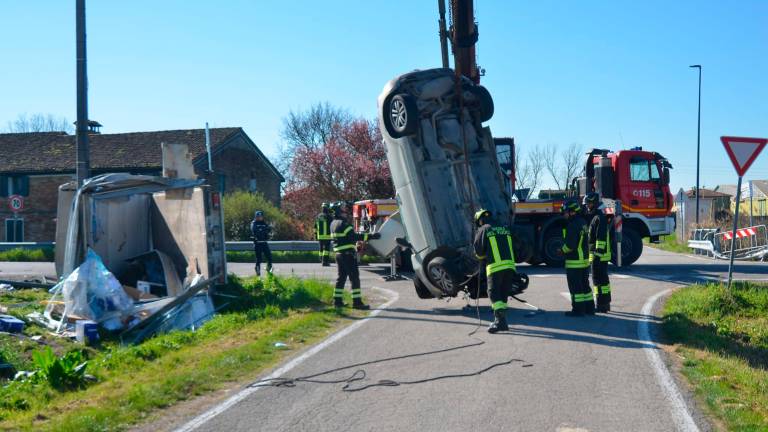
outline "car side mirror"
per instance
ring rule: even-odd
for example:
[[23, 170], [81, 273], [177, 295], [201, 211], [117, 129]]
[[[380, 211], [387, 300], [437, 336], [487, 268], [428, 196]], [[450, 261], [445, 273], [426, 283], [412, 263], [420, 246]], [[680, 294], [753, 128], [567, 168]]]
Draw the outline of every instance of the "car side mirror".
[[670, 183], [670, 171], [668, 167], [664, 167], [663, 170], [663, 175], [662, 177], [663, 185], [669, 185]]

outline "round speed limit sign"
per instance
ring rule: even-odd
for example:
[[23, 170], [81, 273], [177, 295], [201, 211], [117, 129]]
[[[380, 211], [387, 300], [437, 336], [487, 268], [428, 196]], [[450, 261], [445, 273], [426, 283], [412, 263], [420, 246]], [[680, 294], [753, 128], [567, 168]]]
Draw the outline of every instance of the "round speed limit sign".
[[22, 211], [24, 208], [24, 200], [23, 196], [17, 195], [11, 195], [8, 199], [8, 205], [11, 210], [11, 211], [16, 212]]

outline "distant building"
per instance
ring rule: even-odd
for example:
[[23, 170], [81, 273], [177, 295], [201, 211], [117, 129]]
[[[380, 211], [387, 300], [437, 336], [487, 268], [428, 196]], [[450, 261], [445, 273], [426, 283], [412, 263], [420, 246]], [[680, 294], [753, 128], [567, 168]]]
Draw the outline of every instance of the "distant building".
[[[699, 188], [699, 223], [703, 226], [713, 226], [719, 221], [728, 219], [731, 215], [731, 195], [713, 190]], [[687, 229], [695, 225], [696, 219], [696, 190], [693, 188], [687, 191], [680, 189], [675, 196], [675, 206], [677, 213], [678, 223], [678, 227], [682, 228], [683, 226]]]
[[[89, 133], [92, 176], [109, 172], [126, 172], [136, 174], [161, 175], [162, 169], [161, 142], [188, 144], [198, 176], [205, 179], [216, 189], [223, 188], [225, 193], [240, 189], [261, 193], [274, 204], [279, 205], [281, 184], [285, 179], [241, 128], [210, 128], [214, 173], [209, 173], [204, 129], [177, 130], [112, 134]], [[4, 222], [0, 241], [52, 241], [54, 237], [58, 187], [74, 179], [75, 167], [75, 136], [60, 132], [0, 134], [0, 221]], [[15, 218], [7, 203], [9, 195], [22, 195], [26, 206]]]
[[[740, 199], [740, 219], [749, 217], [753, 218], [753, 225], [768, 223], [768, 180], [751, 180], [743, 183]], [[733, 185], [733, 199], [730, 207], [732, 212], [735, 212], [735, 196], [736, 187]]]

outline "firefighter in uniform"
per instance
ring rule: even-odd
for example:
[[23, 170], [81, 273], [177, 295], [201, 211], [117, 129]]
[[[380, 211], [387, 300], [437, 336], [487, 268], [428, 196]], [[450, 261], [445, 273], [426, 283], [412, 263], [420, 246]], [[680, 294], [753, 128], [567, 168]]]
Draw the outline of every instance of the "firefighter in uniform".
[[318, 215], [315, 221], [315, 225], [316, 237], [319, 243], [320, 257], [322, 266], [330, 266], [331, 245], [332, 235], [331, 237], [330, 226], [332, 217], [328, 203], [322, 203], [321, 211]]
[[513, 287], [516, 268], [512, 244], [512, 236], [509, 227], [494, 224], [489, 211], [481, 209], [474, 214], [474, 222], [478, 228], [474, 240], [473, 245], [476, 257], [480, 260], [480, 270], [485, 272], [487, 283], [487, 289], [494, 316], [494, 320], [488, 329], [489, 334], [509, 330], [506, 318], [508, 296], [516, 293], [510, 291]]
[[347, 277], [351, 281], [352, 289], [353, 309], [369, 309], [369, 306], [362, 302], [362, 298], [356, 249], [356, 242], [380, 238], [380, 234], [359, 234], [354, 231], [354, 227], [348, 223], [349, 207], [346, 203], [338, 203], [330, 229], [334, 245], [335, 258], [337, 266], [337, 279], [334, 292], [334, 306], [343, 308], [343, 292]]
[[589, 266], [586, 222], [581, 214], [581, 208], [577, 200], [569, 199], [563, 204], [562, 211], [568, 223], [563, 232], [564, 242], [561, 251], [565, 258], [565, 264], [568, 287], [571, 295], [572, 305], [572, 310], [564, 313], [568, 316], [582, 316], [586, 314], [593, 315], [595, 311], [594, 299], [589, 283]]
[[254, 218], [251, 223], [251, 231], [253, 236], [255, 257], [256, 259], [255, 270], [257, 275], [260, 276], [260, 271], [262, 259], [262, 254], [268, 263], [266, 269], [268, 273], [272, 273], [272, 258], [271, 251], [267, 242], [270, 237], [272, 229], [264, 220], [264, 216], [262, 211], [255, 211]]
[[600, 206], [600, 199], [599, 194], [592, 192], [584, 196], [583, 203], [586, 208], [586, 215], [589, 222], [589, 232], [588, 239], [590, 255], [589, 260], [591, 264], [592, 278], [597, 304], [596, 308], [597, 312], [605, 313], [610, 311], [611, 293], [608, 271], [608, 263], [611, 259], [612, 255], [610, 233], [606, 218]]

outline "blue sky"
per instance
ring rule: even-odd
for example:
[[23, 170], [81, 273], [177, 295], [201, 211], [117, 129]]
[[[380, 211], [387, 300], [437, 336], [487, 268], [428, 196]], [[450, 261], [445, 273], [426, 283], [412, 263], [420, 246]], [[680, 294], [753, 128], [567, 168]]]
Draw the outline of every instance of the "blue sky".
[[[490, 124], [495, 136], [515, 136], [520, 146], [580, 143], [585, 147], [626, 148], [639, 145], [666, 155], [674, 164], [673, 188], [695, 184], [697, 76], [689, 64], [702, 64], [702, 184], [735, 183], [735, 176], [718, 137], [724, 135], [768, 137], [768, 1], [536, 1], [476, 0], [480, 34], [477, 62], [488, 71], [482, 82], [493, 94], [497, 110]], [[202, 127], [207, 120], [212, 126], [241, 126], [268, 155], [276, 154], [281, 119], [290, 111], [305, 108], [318, 101], [328, 101], [364, 117], [376, 116], [376, 98], [387, 79], [413, 69], [440, 66], [436, 0], [245, 1], [135, 0], [128, 2], [93, 0], [88, 1], [89, 116], [103, 124], [105, 133]], [[0, 128], [21, 113], [51, 113], [75, 119], [74, 0], [1, 1], [0, 28]], [[768, 150], [754, 164], [746, 178], [768, 178]]]

